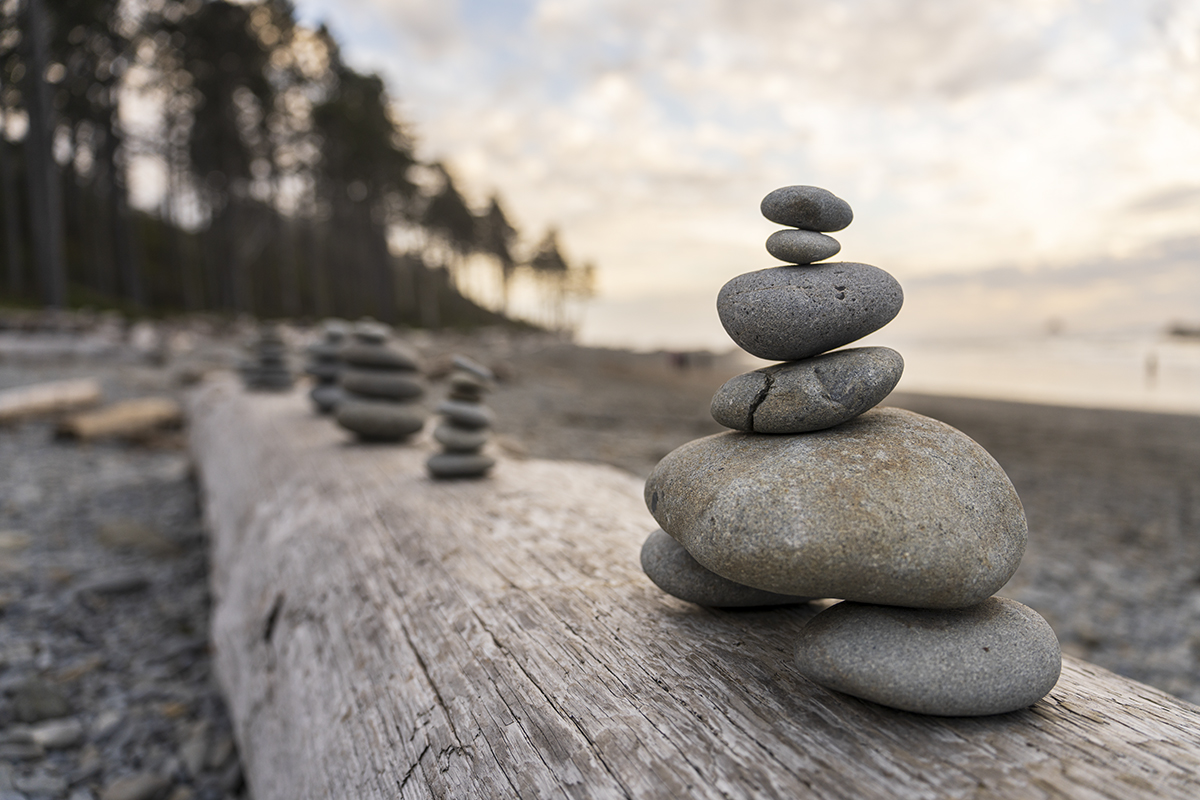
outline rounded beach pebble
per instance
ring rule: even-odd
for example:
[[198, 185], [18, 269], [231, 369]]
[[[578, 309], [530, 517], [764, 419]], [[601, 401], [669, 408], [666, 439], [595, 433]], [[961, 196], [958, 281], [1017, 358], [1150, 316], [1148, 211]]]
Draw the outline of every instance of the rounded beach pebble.
[[775, 223], [811, 231], [832, 232], [846, 228], [853, 219], [853, 211], [848, 203], [825, 189], [811, 186], [796, 185], [781, 188], [771, 192], [762, 200], [760, 208], [764, 217]]
[[790, 264], [805, 265], [832, 257], [841, 251], [841, 245], [836, 239], [814, 231], [798, 230], [784, 230], [773, 233], [766, 241], [766, 248], [773, 257]]
[[339, 425], [355, 433], [362, 439], [372, 441], [399, 441], [421, 430], [424, 424], [424, 418], [420, 408], [414, 405], [402, 404], [386, 401], [361, 399], [353, 397], [344, 397], [336, 407], [336, 419]]
[[366, 344], [354, 343], [341, 348], [340, 354], [343, 361], [348, 364], [359, 366], [405, 370], [418, 370], [418, 364], [415, 355], [395, 344]]
[[903, 303], [903, 292], [898, 282], [887, 272], [869, 265], [852, 262], [828, 262], [799, 269], [792, 267], [776, 267], [738, 275], [725, 284], [717, 296], [717, 311], [723, 326], [737, 345], [751, 354], [767, 360], [788, 361], [803, 359], [843, 346], [883, 327], [897, 315]]
[[735, 430], [772, 434], [802, 433], [833, 427], [858, 416], [881, 402], [894, 388], [902, 375], [904, 363], [899, 353], [886, 347], [868, 347], [837, 351], [799, 361], [783, 363], [740, 375], [729, 380], [714, 395], [711, 405], [712, 416], [719, 423]]
[[664, 592], [685, 601], [708, 607], [750, 607], [808, 602], [814, 598], [782, 595], [743, 585], [722, 577], [700, 565], [679, 543], [659, 528], [649, 535], [641, 549], [641, 565], [646, 575]]
[[976, 604], [998, 591], [1015, 571], [1026, 547], [1027, 529], [1021, 502], [1000, 465], [976, 442], [944, 423], [900, 409], [875, 408], [835, 428], [803, 434], [768, 436], [729, 431], [688, 442], [662, 458], [645, 483], [645, 503], [659, 525], [705, 567], [733, 581], [782, 594], [849, 599], [872, 603], [932, 608], [952, 608]]
[[447, 450], [463, 452], [474, 452], [485, 446], [488, 440], [488, 432], [486, 428], [463, 428], [452, 424], [440, 423], [435, 429], [433, 435], [435, 440]]
[[357, 395], [391, 399], [409, 399], [421, 396], [424, 390], [420, 382], [415, 379], [416, 373], [412, 371], [393, 369], [347, 369], [342, 370], [340, 381], [342, 388]]
[[993, 597], [971, 607], [947, 610], [913, 609], [844, 602], [820, 612], [800, 632], [795, 661], [800, 673], [821, 686], [902, 710], [939, 716], [977, 716], [1010, 712], [1033, 705], [1055, 686], [1061, 671], [1061, 646], [1049, 624], [1032, 609], [1007, 598]]
[[436, 409], [436, 413], [444, 415], [456, 425], [465, 428], [485, 428], [491, 426], [493, 419], [491, 411], [481, 404], [451, 400], [441, 401]]
[[482, 476], [495, 464], [495, 460], [490, 457], [476, 453], [443, 452], [432, 456], [427, 461], [427, 467], [432, 475], [439, 478], [461, 478]]

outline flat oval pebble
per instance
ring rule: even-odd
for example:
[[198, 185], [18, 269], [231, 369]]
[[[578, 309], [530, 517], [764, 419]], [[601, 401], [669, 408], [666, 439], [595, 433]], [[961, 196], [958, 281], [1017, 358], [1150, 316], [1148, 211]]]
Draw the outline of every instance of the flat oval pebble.
[[316, 407], [319, 413], [331, 413], [336, 407], [341, 400], [343, 396], [342, 390], [335, 384], [321, 384], [314, 387], [310, 392], [309, 396]]
[[766, 241], [766, 248], [770, 255], [789, 264], [804, 265], [830, 258], [840, 252], [842, 246], [836, 239], [814, 231], [793, 229], [774, 232]]
[[347, 364], [372, 368], [388, 368], [414, 371], [418, 369], [418, 363], [415, 355], [394, 343], [390, 344], [368, 344], [352, 343], [340, 349], [340, 357]]
[[685, 601], [708, 607], [748, 607], [802, 603], [815, 598], [782, 595], [743, 585], [722, 577], [700, 565], [684, 548], [664, 531], [657, 529], [647, 538], [641, 550], [641, 565], [646, 575], [664, 592]]
[[854, 418], [878, 404], [892, 391], [902, 375], [904, 363], [899, 353], [886, 347], [865, 347], [838, 351], [798, 361], [784, 363], [736, 376], [724, 384], [714, 395], [711, 405], [712, 416], [719, 424], [741, 431], [772, 434], [802, 433], [833, 427]]
[[357, 434], [360, 438], [370, 441], [399, 441], [421, 430], [424, 424], [424, 416], [419, 406], [376, 400], [353, 398], [344, 398], [336, 407], [336, 421], [343, 427]]
[[441, 478], [462, 478], [483, 476], [495, 463], [495, 459], [476, 453], [460, 453], [448, 452], [434, 455], [427, 460], [427, 468], [433, 476]]
[[452, 424], [442, 423], [436, 426], [433, 436], [435, 440], [449, 451], [470, 452], [476, 451], [483, 447], [488, 441], [488, 428], [464, 428]]
[[775, 223], [811, 231], [833, 232], [846, 228], [853, 219], [853, 211], [848, 203], [825, 189], [811, 186], [798, 185], [781, 188], [771, 192], [762, 200], [760, 208], [764, 217]]
[[1026, 545], [1027, 529], [1021, 502], [1003, 470], [983, 448], [951, 426], [905, 410], [877, 408], [834, 428], [804, 434], [771, 436], [728, 431], [686, 443], [663, 458], [645, 483], [645, 501], [656, 522], [707, 568], [733, 581], [783, 594], [849, 599], [883, 604], [947, 609], [975, 604], [995, 593], [1016, 570]]
[[396, 370], [385, 370], [343, 369], [340, 375], [340, 384], [344, 390], [362, 396], [395, 399], [407, 399], [419, 397], [424, 393], [424, 388], [415, 378], [416, 372]]
[[490, 427], [492, 423], [492, 412], [481, 404], [450, 400], [440, 402], [436, 409], [436, 413], [445, 415], [457, 425], [468, 428], [481, 428]]
[[883, 327], [897, 315], [903, 303], [903, 292], [897, 281], [887, 272], [869, 265], [852, 262], [827, 262], [805, 267], [776, 267], [739, 275], [724, 285], [718, 294], [717, 309], [723, 326], [737, 345], [751, 354], [767, 360], [790, 361], [806, 358], [846, 345]]
[[1004, 713], [1028, 707], [1046, 695], [1055, 685], [1061, 672], [1061, 653], [1058, 639], [1048, 623], [1032, 609], [1007, 598], [993, 597], [971, 607], [945, 610], [900, 608], [849, 602], [837, 604], [816, 615], [800, 632], [795, 665], [805, 677], [822, 686], [891, 707], [923, 714], [946, 716], [977, 716]]

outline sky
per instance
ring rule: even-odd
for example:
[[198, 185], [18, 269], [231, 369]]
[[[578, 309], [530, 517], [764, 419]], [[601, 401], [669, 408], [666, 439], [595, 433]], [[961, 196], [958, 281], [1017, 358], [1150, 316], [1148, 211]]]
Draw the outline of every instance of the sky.
[[578, 338], [586, 343], [651, 348], [730, 347], [715, 314], [715, 294], [735, 274], [776, 265], [762, 244], [776, 226], [760, 217], [759, 202], [771, 189], [792, 184], [820, 185], [848, 201], [856, 214], [836, 259], [871, 263], [894, 274], [906, 289], [906, 307], [894, 325], [909, 336], [1026, 335], [1052, 327], [1069, 331], [1148, 330], [1182, 318], [1200, 317], [1200, 0], [839, 0], [298, 0], [302, 21], [329, 24], [355, 68], [383, 73], [424, 158], [444, 160], [469, 198], [481, 205], [494, 190], [531, 241], [554, 224], [568, 259], [597, 265], [598, 295], [584, 310]]

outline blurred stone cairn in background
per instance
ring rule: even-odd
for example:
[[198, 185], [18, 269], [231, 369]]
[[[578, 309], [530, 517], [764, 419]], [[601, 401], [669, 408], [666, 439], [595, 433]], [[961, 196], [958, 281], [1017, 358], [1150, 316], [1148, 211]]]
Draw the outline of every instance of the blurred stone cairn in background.
[[910, 712], [968, 717], [1012, 711], [1035, 703], [1055, 686], [1062, 665], [1056, 634], [1038, 613], [1012, 600], [992, 596], [1014, 573], [1024, 552], [1028, 532], [1021, 503], [1000, 465], [977, 443], [944, 423], [904, 410], [873, 407], [886, 397], [900, 379], [904, 361], [889, 348], [868, 347], [830, 352], [886, 325], [900, 311], [904, 294], [893, 276], [873, 266], [850, 262], [812, 263], [840, 251], [840, 243], [823, 233], [846, 228], [853, 216], [848, 203], [817, 187], [793, 186], [773, 191], [761, 202], [764, 217], [792, 229], [776, 232], [767, 241], [768, 252], [789, 264], [739, 275], [722, 287], [716, 304], [723, 326], [737, 345], [759, 358], [784, 362], [734, 377], [713, 396], [712, 415], [731, 430], [686, 443], [663, 458], [646, 481], [645, 500], [660, 528], [642, 547], [642, 568], [662, 590], [683, 600], [711, 607], [761, 606], [835, 597], [845, 600], [814, 615], [799, 635], [794, 662], [805, 677], [825, 687]]
[[350, 327], [346, 321], [337, 319], [325, 320], [322, 326], [322, 338], [307, 347], [309, 361], [305, 371], [314, 378], [315, 384], [309, 395], [318, 413], [328, 414], [333, 412], [341, 396], [341, 392], [338, 383], [341, 367], [340, 351], [349, 333]]
[[417, 403], [424, 393], [416, 355], [392, 339], [390, 327], [376, 322], [360, 322], [354, 326], [352, 340], [339, 351], [343, 364], [339, 379], [342, 396], [336, 407], [336, 420], [343, 427], [355, 433], [361, 441], [399, 442], [422, 430], [425, 417], [423, 409]]
[[427, 467], [432, 476], [438, 478], [461, 478], [482, 477], [496, 462], [480, 452], [488, 441], [493, 415], [482, 403], [482, 397], [494, 380], [491, 370], [463, 356], [456, 356], [453, 360], [454, 370], [450, 377], [450, 395], [435, 410], [444, 417], [434, 431], [434, 437], [444, 450], [428, 459]]
[[289, 391], [293, 385], [293, 376], [287, 365], [287, 349], [278, 326], [271, 323], [263, 323], [259, 328], [258, 337], [252, 348], [249, 360], [243, 362], [239, 369], [246, 387], [251, 390], [262, 391]]

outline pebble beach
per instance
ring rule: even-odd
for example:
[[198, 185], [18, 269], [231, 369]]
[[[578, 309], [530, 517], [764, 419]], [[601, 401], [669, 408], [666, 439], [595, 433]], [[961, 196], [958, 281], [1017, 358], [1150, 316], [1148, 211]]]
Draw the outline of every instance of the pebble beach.
[[[208, 597], [205, 530], [183, 432], [167, 432], [146, 440], [81, 443], [57, 439], [50, 421], [30, 421], [0, 429], [0, 798], [220, 798], [244, 796], [239, 760], [207, 649]], [[990, 452], [1008, 473], [1024, 505], [1031, 536], [1020, 568], [1000, 594], [1034, 607], [1049, 621], [1066, 652], [1189, 700], [1200, 701], [1200, 416], [1092, 409], [894, 393], [882, 403], [938, 418], [966, 433]], [[463, 354], [494, 370], [497, 382], [487, 401], [496, 421], [487, 452], [499, 459], [540, 458], [599, 461], [645, 477], [662, 457], [684, 442], [722, 430], [708, 412], [713, 392], [745, 367], [732, 356], [583, 349], [548, 337], [485, 333], [405, 336], [430, 371], [429, 409], [447, 393], [453, 355]], [[107, 400], [150, 395], [182, 396], [205, 371], [234, 366], [237, 348], [230, 338], [206, 348], [199, 332], [158, 338], [172, 346], [114, 346], [0, 353], [0, 389], [67, 377], [99, 377]], [[290, 341], [298, 370], [300, 333]]]

